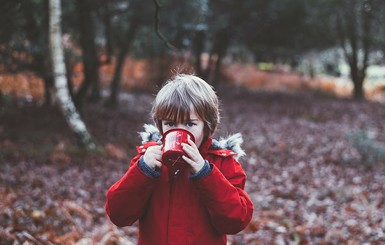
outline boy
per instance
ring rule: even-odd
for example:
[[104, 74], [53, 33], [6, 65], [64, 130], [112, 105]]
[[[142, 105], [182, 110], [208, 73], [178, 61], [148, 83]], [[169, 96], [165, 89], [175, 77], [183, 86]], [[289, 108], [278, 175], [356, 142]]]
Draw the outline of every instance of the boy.
[[[106, 211], [112, 222], [118, 226], [132, 225], [135, 221], [139, 220], [139, 235], [138, 244], [144, 245], [189, 244], [206, 245], [227, 245], [226, 234], [234, 234], [244, 229], [251, 219], [253, 211], [253, 204], [244, 189], [246, 175], [236, 158], [245, 154], [240, 147], [242, 140], [241, 135], [237, 134], [220, 141], [213, 140], [212, 136], [219, 122], [219, 107], [218, 99], [213, 89], [204, 81], [196, 76], [180, 74], [174, 79], [167, 82], [158, 93], [153, 104], [152, 116], [156, 126], [146, 125], [146, 132], [141, 134], [143, 140], [141, 146], [137, 147], [138, 153], [132, 160], [129, 168], [123, 177], [110, 188], [107, 194]], [[175, 128], [186, 130], [193, 134], [195, 141], [190, 140], [182, 144], [184, 153], [183, 159], [189, 168], [175, 169], [162, 163], [162, 147], [161, 138], [164, 133]]]

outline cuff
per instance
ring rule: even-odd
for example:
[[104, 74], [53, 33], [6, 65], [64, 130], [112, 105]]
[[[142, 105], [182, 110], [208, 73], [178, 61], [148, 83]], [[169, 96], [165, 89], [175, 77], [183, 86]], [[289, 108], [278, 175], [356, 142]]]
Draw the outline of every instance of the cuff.
[[160, 169], [156, 169], [154, 170], [147, 165], [144, 161], [142, 156], [139, 160], [138, 165], [139, 169], [146, 175], [153, 178], [157, 178], [159, 177], [161, 173]]
[[210, 165], [208, 161], [206, 160], [205, 159], [205, 163], [204, 165], [200, 171], [194, 174], [190, 173], [189, 178], [189, 179], [194, 180], [198, 180], [208, 175], [211, 171], [212, 170]]

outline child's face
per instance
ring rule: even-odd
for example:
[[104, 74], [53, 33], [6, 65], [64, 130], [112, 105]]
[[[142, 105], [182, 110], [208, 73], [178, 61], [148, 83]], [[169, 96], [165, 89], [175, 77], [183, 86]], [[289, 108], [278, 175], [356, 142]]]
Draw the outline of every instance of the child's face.
[[162, 120], [162, 129], [163, 133], [165, 133], [169, 130], [177, 128], [184, 129], [192, 133], [195, 139], [195, 143], [198, 148], [199, 148], [204, 138], [204, 123], [198, 116], [193, 109], [190, 112], [190, 121], [182, 122], [177, 123], [177, 122], [170, 120]]

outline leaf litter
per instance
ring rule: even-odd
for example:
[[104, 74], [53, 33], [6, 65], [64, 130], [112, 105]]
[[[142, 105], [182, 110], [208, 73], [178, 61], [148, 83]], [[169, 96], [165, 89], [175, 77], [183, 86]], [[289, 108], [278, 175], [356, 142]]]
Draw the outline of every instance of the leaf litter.
[[[370, 131], [378, 141], [385, 141], [385, 104], [369, 102], [360, 102], [312, 93], [285, 93], [236, 89], [222, 89], [217, 92], [221, 100], [222, 121], [215, 136], [223, 136], [241, 131], [244, 138], [243, 147], [248, 155], [240, 160], [248, 176], [246, 189], [253, 201], [255, 208], [252, 221], [241, 233], [228, 236], [229, 244], [236, 245], [249, 244], [385, 244], [385, 199], [384, 195], [385, 177], [385, 161], [368, 163], [346, 138], [346, 134], [359, 130]], [[149, 112], [153, 96], [145, 93], [127, 93], [117, 109], [105, 108], [100, 105], [88, 105], [82, 115], [99, 147], [98, 151], [87, 153], [76, 150], [76, 141], [61, 120], [60, 114], [55, 111], [38, 107], [22, 108], [10, 107], [1, 111], [0, 130], [0, 244], [136, 244], [138, 233], [137, 222], [133, 227], [118, 228], [111, 224], [104, 211], [105, 195], [109, 186], [123, 175], [134, 152], [134, 146], [141, 143], [137, 133], [141, 131], [143, 123], [150, 123]]]

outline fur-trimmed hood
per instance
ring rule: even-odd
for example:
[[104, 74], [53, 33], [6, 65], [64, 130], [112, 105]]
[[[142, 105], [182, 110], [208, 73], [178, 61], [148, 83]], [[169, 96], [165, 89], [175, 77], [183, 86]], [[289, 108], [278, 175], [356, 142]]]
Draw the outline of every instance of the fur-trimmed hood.
[[[230, 150], [236, 154], [234, 157], [238, 159], [244, 156], [245, 154], [244, 150], [241, 147], [242, 142], [243, 144], [243, 139], [241, 133], [237, 133], [232, 135], [225, 138], [222, 137], [218, 140], [214, 139], [212, 139], [212, 143], [210, 147], [210, 149], [217, 150]], [[151, 124], [145, 124], [144, 127], [145, 131], [143, 132], [139, 132], [139, 134], [142, 140], [142, 144], [145, 144], [151, 141], [155, 141], [156, 142], [161, 143], [162, 137], [162, 136], [157, 127]]]

